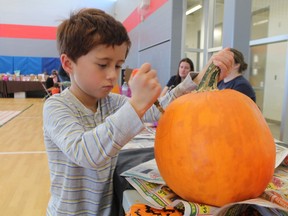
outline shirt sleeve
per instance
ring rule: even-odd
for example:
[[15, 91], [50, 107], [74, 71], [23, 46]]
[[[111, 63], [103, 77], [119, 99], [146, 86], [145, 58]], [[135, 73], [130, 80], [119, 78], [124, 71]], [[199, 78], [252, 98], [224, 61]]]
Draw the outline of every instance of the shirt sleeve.
[[127, 100], [122, 107], [113, 114], [106, 118], [104, 122], [96, 126], [94, 129], [90, 130], [85, 129], [78, 114], [66, 104], [58, 99], [49, 98], [45, 103], [43, 111], [44, 131], [45, 143], [49, 142], [53, 143], [72, 161], [80, 166], [88, 168], [101, 168], [110, 162], [111, 158], [115, 157], [124, 145], [144, 128], [143, 124], [133, 108]]

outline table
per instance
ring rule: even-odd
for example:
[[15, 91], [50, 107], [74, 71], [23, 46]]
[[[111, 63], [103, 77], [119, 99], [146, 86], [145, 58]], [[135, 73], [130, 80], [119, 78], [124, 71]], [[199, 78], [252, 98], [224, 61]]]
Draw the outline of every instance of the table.
[[2, 95], [2, 97], [8, 97], [8, 94], [14, 93], [13, 94], [21, 92], [22, 93], [24, 93], [34, 91], [40, 91], [44, 93], [45, 91], [43, 84], [45, 85], [45, 83], [42, 84], [40, 81], [2, 81], [4, 80], [0, 81], [0, 92]]
[[124, 216], [125, 214], [122, 207], [123, 197], [123, 192], [129, 189], [134, 189], [126, 180], [125, 178], [120, 176], [121, 173], [144, 162], [145, 162], [154, 158], [154, 148], [140, 148], [138, 149], [133, 149], [121, 150], [118, 157], [118, 160], [116, 168], [114, 172], [113, 182], [114, 186], [114, 194], [112, 206], [112, 214], [110, 215]]
[[5, 85], [5, 81], [2, 81], [1, 79], [0, 84], [0, 95], [3, 97], [7, 95], [6, 90], [6, 86], [3, 85]]

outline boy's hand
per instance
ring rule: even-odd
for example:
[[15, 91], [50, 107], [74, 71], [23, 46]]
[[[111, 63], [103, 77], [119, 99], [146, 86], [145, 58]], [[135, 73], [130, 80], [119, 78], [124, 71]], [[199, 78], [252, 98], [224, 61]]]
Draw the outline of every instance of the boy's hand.
[[130, 77], [129, 84], [131, 91], [132, 95], [130, 101], [131, 104], [137, 113], [140, 118], [144, 115], [144, 114], [153, 104], [157, 99], [159, 96], [161, 92], [161, 86], [158, 81], [157, 74], [155, 70], [151, 69], [151, 65], [147, 63], [144, 63], [135, 75]]
[[205, 73], [210, 64], [213, 62], [214, 64], [215, 65], [219, 67], [221, 71], [218, 78], [219, 79], [218, 81], [222, 80], [223, 79], [230, 73], [234, 66], [234, 55], [230, 50], [229, 48], [225, 48], [212, 56], [205, 67], [193, 81], [197, 84], [199, 84]]

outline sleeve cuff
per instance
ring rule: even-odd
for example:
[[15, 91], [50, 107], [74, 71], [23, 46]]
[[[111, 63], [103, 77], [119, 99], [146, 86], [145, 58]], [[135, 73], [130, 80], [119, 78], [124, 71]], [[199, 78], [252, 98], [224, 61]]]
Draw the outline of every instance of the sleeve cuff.
[[183, 82], [182, 82], [177, 86], [172, 90], [174, 90], [173, 94], [177, 97], [179, 97], [192, 91], [196, 89], [197, 88], [197, 84], [193, 82], [193, 80], [198, 74], [198, 72], [190, 72], [186, 78], [185, 78]]

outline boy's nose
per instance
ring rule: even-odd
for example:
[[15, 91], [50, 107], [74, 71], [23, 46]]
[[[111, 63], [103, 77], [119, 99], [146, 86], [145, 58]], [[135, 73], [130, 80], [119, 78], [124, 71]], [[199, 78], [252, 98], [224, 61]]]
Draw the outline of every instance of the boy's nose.
[[119, 71], [118, 73], [118, 70], [114, 69], [110, 69], [108, 73], [107, 74], [107, 78], [110, 79], [116, 79], [118, 75]]

